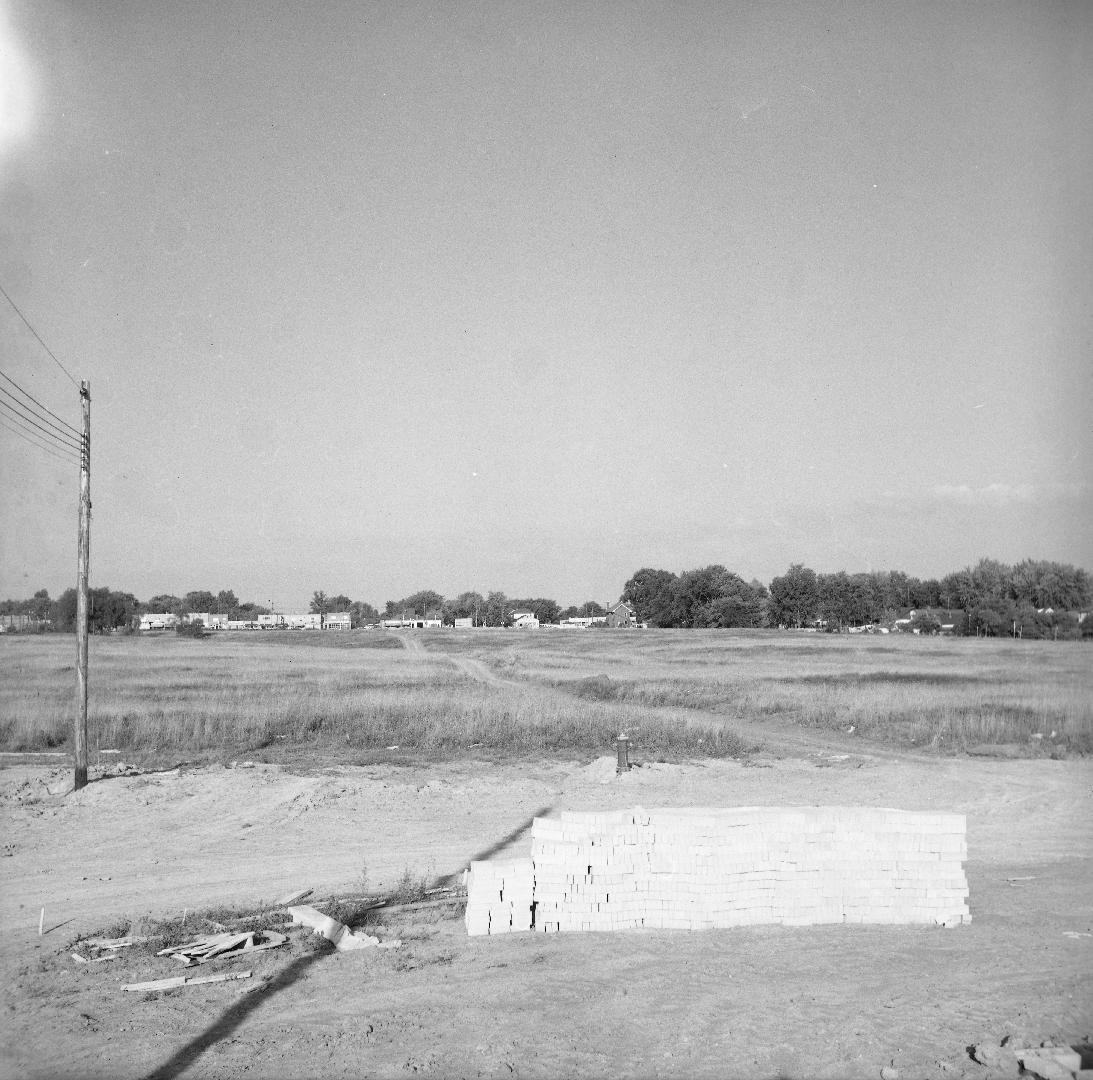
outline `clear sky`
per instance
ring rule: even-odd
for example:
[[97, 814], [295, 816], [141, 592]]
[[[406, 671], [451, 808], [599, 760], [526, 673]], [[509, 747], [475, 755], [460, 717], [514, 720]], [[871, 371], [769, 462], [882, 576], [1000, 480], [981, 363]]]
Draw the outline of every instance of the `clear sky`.
[[[239, 0], [0, 0], [0, 283], [69, 371], [92, 385], [92, 584], [150, 595], [232, 587], [241, 598], [300, 608], [317, 588], [378, 604], [422, 588], [611, 602], [639, 566], [681, 570], [717, 562], [766, 582], [796, 561], [820, 570], [901, 569], [925, 578], [989, 557], [1055, 559], [1093, 568], [1093, 4], [1075, 3], [794, 3], [244, 2]], [[75, 584], [77, 472], [0, 427], [0, 598]], [[76, 389], [0, 297], [0, 368], [57, 414], [78, 425]]]

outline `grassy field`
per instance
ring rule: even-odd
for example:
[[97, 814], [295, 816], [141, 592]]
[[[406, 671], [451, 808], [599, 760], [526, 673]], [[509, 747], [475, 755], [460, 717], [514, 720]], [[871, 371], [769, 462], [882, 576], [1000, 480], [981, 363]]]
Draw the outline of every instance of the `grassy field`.
[[577, 696], [647, 707], [671, 707], [715, 714], [731, 721], [778, 715], [808, 728], [853, 730], [857, 735], [892, 744], [959, 751], [981, 744], [1030, 744], [1040, 734], [1046, 742], [1084, 753], [1093, 752], [1093, 652], [1086, 643], [938, 637], [799, 634], [762, 631], [680, 631], [543, 633], [498, 641], [487, 649], [470, 637], [428, 643], [449, 653], [462, 646], [510, 677], [565, 688]]
[[[627, 731], [639, 756], [650, 757], [745, 756], [761, 741], [748, 724], [763, 717], [779, 717], [808, 728], [848, 731], [867, 740], [952, 753], [982, 744], [1015, 744], [1035, 753], [1093, 752], [1093, 655], [1083, 643], [716, 631], [544, 632], [419, 630], [412, 639], [423, 647], [406, 650], [395, 636], [373, 631], [327, 634], [251, 632], [187, 640], [173, 635], [92, 639], [88, 742], [93, 753], [108, 748], [133, 753], [281, 756], [306, 747], [375, 754], [395, 745], [403, 752], [537, 754], [558, 752], [609, 753], [617, 732]], [[0, 638], [0, 750], [70, 749], [74, 704], [74, 638], [60, 634]], [[486, 664], [496, 681], [479, 679], [460, 659]]]

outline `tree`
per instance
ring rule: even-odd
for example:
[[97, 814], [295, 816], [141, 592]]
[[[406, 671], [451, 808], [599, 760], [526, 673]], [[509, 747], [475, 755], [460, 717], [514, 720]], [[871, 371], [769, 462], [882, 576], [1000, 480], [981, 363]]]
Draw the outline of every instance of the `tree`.
[[933, 613], [927, 610], [917, 611], [911, 623], [912, 630], [918, 630], [920, 634], [935, 635], [940, 633], [942, 625]]
[[[129, 593], [116, 592], [106, 587], [89, 589], [87, 621], [89, 633], [103, 633], [129, 625], [139, 618], [140, 605], [135, 596]], [[62, 630], [71, 631], [76, 628], [77, 606], [77, 589], [67, 589], [56, 602], [56, 617]]]
[[386, 617], [391, 618], [441, 618], [444, 604], [444, 596], [432, 590], [421, 590], [398, 600], [387, 600], [386, 605]]
[[309, 609], [311, 613], [324, 616], [329, 609], [329, 603], [328, 598], [324, 591], [315, 591], [311, 600]]
[[238, 619], [246, 621], [254, 621], [260, 615], [270, 614], [269, 609], [252, 601], [239, 603], [235, 613]]
[[327, 610], [335, 612], [347, 612], [351, 609], [352, 602], [350, 598], [344, 594], [339, 594], [327, 599]]
[[831, 574], [820, 574], [817, 578], [819, 590], [819, 604], [821, 615], [827, 625], [828, 631], [840, 630], [851, 623], [853, 612], [853, 601], [850, 579], [844, 570]]
[[442, 606], [441, 618], [448, 625], [454, 625], [455, 620], [469, 618], [477, 622], [486, 605], [485, 599], [480, 593], [473, 591], [465, 591], [453, 599], [446, 600]]
[[682, 573], [676, 581], [673, 591], [672, 619], [674, 625], [685, 627], [720, 627], [741, 626], [752, 627], [764, 625], [768, 598], [766, 588], [757, 582], [750, 584], [723, 566], [717, 564]]
[[376, 608], [366, 602], [354, 601], [348, 606], [351, 617], [351, 624], [354, 628], [375, 623], [380, 620], [380, 614]]
[[622, 599], [631, 604], [639, 621], [645, 622], [654, 627], [668, 627], [673, 625], [672, 611], [673, 599], [677, 578], [673, 572], [650, 568], [641, 568], [624, 585]]
[[196, 612], [207, 613], [216, 610], [217, 598], [212, 592], [205, 590], [187, 592], [182, 602], [182, 606], [185, 612], [189, 613]]
[[800, 564], [792, 564], [783, 576], [774, 578], [770, 583], [771, 620], [778, 625], [792, 626], [798, 628], [811, 624], [817, 619], [819, 608], [819, 587], [815, 571]]
[[500, 591], [491, 591], [487, 596], [481, 617], [484, 625], [491, 627], [500, 627], [512, 625], [511, 608], [505, 594]]
[[183, 602], [176, 596], [169, 594], [160, 594], [151, 598], [143, 607], [148, 612], [155, 613], [182, 614]]
[[870, 574], [862, 573], [851, 576], [848, 600], [848, 621], [850, 625], [859, 626], [879, 621], [883, 610], [882, 599], [876, 588], [875, 578]]
[[217, 593], [215, 609], [217, 613], [231, 617], [239, 606], [239, 602], [233, 590], [223, 590]]

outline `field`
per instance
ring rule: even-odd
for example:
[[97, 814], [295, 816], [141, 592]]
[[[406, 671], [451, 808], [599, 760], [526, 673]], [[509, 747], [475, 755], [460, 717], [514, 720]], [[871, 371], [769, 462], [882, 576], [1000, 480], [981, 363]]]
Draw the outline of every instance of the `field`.
[[[645, 756], [744, 756], [763, 741], [754, 723], [769, 719], [806, 731], [850, 732], [858, 739], [950, 753], [985, 744], [1016, 746], [1037, 753], [1093, 752], [1093, 702], [1090, 649], [1079, 642], [677, 631], [643, 632], [421, 632], [403, 637], [373, 631], [343, 633], [244, 633], [193, 640], [175, 636], [94, 638], [91, 651], [90, 746], [137, 754], [297, 754], [305, 750], [381, 751], [388, 747], [448, 754], [480, 749], [512, 754], [608, 750], [617, 732], [625, 731]], [[6, 675], [0, 690], [0, 750], [44, 750], [71, 746], [74, 674], [72, 638], [51, 635], [0, 640]]]
[[[967, 1045], [1015, 1037], [1074, 1040], [1093, 1031], [1093, 710], [1090, 650], [1078, 643], [714, 632], [419, 632], [402, 636], [367, 632], [94, 639], [91, 644], [90, 740], [93, 784], [72, 794], [70, 765], [12, 764], [0, 771], [3, 1076], [544, 1076], [877, 1077], [886, 1066], [905, 1079], [1003, 1075], [969, 1059]], [[425, 887], [453, 885], [470, 859], [526, 851], [531, 817], [566, 810], [650, 805], [886, 805], [967, 813], [972, 926], [945, 931], [914, 927], [755, 927], [704, 933], [663, 932], [467, 938], [453, 901], [418, 902]], [[249, 911], [275, 922], [272, 899], [302, 886], [398, 949], [328, 953], [297, 932], [285, 946], [224, 967], [254, 969], [252, 980], [131, 996], [119, 985], [177, 973], [148, 943], [112, 963], [78, 965], [70, 956], [89, 933], [143, 933], [158, 943]], [[0, 750], [61, 752], [71, 748], [74, 639], [14, 636], [0, 639]], [[641, 767], [616, 777], [612, 744], [625, 730]], [[392, 898], [388, 906], [367, 912], [363, 896]]]

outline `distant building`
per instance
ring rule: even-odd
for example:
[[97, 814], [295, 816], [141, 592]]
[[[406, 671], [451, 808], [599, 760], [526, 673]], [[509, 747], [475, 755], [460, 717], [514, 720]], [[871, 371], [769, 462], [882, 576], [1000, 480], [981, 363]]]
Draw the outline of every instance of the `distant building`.
[[351, 629], [351, 616], [349, 612], [326, 613], [323, 620], [323, 628], [327, 630], [347, 630]]
[[141, 616], [140, 623], [140, 630], [144, 631], [161, 630], [172, 628], [178, 624], [179, 618], [176, 614], [170, 613], [149, 613]]
[[452, 625], [456, 628], [473, 628], [474, 622], [473, 617], [467, 617], [463, 618], [455, 618]]
[[620, 600], [608, 610], [605, 618], [607, 627], [634, 627], [638, 625], [635, 609], [630, 603]]
[[520, 629], [529, 629], [538, 628], [540, 624], [536, 616], [531, 612], [515, 612], [512, 614], [513, 628]]
[[306, 613], [304, 614], [289, 614], [284, 617], [284, 626], [288, 629], [321, 629], [321, 624], [322, 616], [318, 613]]

